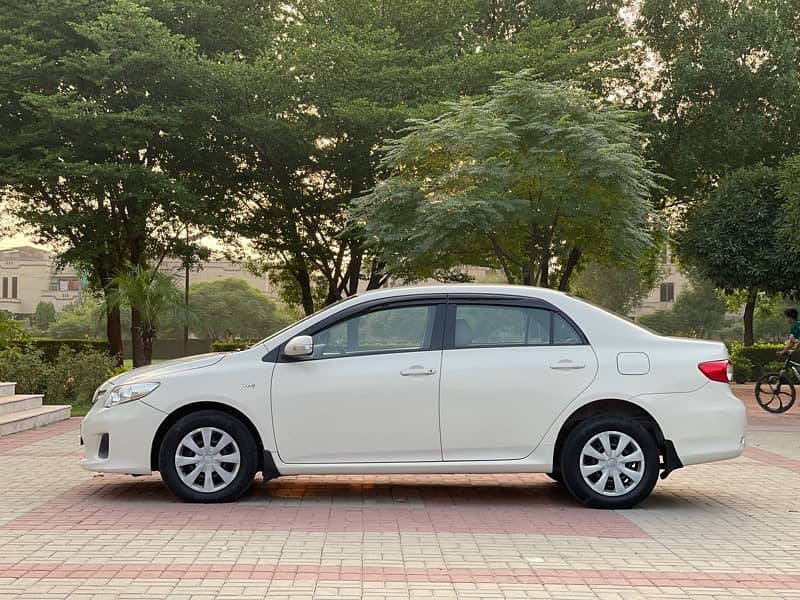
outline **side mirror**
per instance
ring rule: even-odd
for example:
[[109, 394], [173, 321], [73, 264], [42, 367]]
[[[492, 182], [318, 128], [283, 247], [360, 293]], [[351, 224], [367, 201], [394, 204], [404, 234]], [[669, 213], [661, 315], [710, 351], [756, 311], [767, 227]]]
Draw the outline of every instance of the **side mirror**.
[[283, 355], [289, 357], [298, 357], [309, 356], [313, 353], [314, 347], [312, 336], [302, 335], [293, 338], [286, 344], [283, 350]]

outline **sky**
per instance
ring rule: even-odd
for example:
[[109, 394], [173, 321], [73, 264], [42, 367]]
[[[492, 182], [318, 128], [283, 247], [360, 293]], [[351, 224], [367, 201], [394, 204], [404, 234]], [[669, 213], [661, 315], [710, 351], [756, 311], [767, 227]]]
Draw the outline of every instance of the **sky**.
[[12, 236], [3, 236], [0, 240], [0, 250], [23, 245], [30, 246], [43, 247], [33, 243], [30, 239], [25, 236], [20, 234], [17, 234]]

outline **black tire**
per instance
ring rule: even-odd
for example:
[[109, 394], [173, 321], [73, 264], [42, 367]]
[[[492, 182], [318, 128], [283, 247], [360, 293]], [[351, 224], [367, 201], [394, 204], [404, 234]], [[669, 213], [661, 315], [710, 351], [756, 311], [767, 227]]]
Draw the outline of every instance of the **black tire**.
[[556, 471], [550, 473], [546, 473], [547, 476], [552, 480], [560, 484], [563, 483], [563, 478], [560, 472]]
[[792, 407], [795, 401], [796, 393], [795, 387], [791, 381], [785, 376], [779, 373], [770, 373], [762, 376], [757, 382], [755, 388], [755, 395], [759, 406], [766, 411], [775, 414], [786, 412]]
[[[616, 417], [608, 417], [584, 421], [576, 426], [566, 438], [561, 455], [561, 472], [565, 486], [576, 499], [583, 504], [594, 508], [613, 509], [625, 509], [635, 507], [650, 494], [656, 483], [659, 475], [659, 451], [653, 436], [639, 424], [624, 418]], [[626, 441], [622, 452], [629, 451], [627, 456], [634, 456], [633, 448], [637, 445], [643, 456], [642, 460], [625, 462], [623, 467], [629, 472], [634, 471], [641, 474], [638, 483], [620, 471], [618, 475], [619, 481], [622, 485], [618, 495], [607, 495], [615, 492], [606, 488], [617, 486], [617, 481], [609, 475], [601, 482], [605, 474], [599, 467], [597, 471], [588, 475], [589, 479], [597, 475], [593, 483], [603, 486], [605, 492], [601, 493], [590, 486], [581, 471], [581, 465], [594, 466], [593, 460], [600, 461], [589, 456], [582, 456], [585, 447], [597, 436], [605, 432], [610, 432], [609, 443], [611, 450], [616, 451], [623, 440], [622, 434], [629, 437], [633, 444]], [[630, 484], [629, 492], [624, 490]]]
[[[163, 438], [159, 450], [159, 469], [163, 480], [169, 489], [179, 498], [184, 501], [198, 503], [217, 503], [234, 501], [242, 496], [252, 485], [257, 468], [258, 447], [248, 427], [235, 417], [223, 412], [212, 410], [201, 410], [182, 417], [171, 426]], [[212, 471], [200, 472], [195, 477], [195, 484], [203, 486], [207, 473], [211, 472], [211, 487], [224, 486], [219, 489], [208, 491], [193, 489], [183, 480], [191, 476], [193, 465], [180, 467], [186, 471], [183, 479], [176, 466], [178, 447], [190, 433], [204, 429], [214, 431], [210, 434], [211, 444], [209, 448], [213, 447], [215, 437], [217, 444], [222, 443], [222, 433], [229, 435], [232, 440], [222, 448], [220, 456], [233, 456], [237, 446], [239, 459], [238, 469], [231, 463], [223, 463], [220, 467], [233, 474], [232, 478], [227, 484], [219, 474], [220, 470], [211, 466]], [[198, 433], [193, 439], [198, 447], [203, 448], [203, 433]], [[198, 453], [193, 455], [191, 449], [188, 454], [181, 454], [191, 459], [197, 457], [200, 461], [204, 460]], [[180, 452], [186, 452], [185, 444]], [[194, 465], [201, 468], [203, 463]], [[209, 460], [209, 465], [215, 464]]]

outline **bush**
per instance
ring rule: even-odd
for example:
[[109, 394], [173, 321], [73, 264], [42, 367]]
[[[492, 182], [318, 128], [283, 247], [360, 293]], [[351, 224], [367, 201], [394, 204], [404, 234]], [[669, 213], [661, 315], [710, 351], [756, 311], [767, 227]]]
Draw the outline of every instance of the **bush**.
[[24, 344], [30, 339], [30, 335], [20, 321], [16, 320], [12, 314], [4, 310], [0, 310], [0, 350], [19, 344]]
[[782, 349], [784, 345], [774, 344], [759, 344], [752, 346], [746, 347], [739, 343], [731, 343], [729, 347], [731, 358], [734, 363], [734, 370], [736, 370], [736, 361], [747, 360], [750, 364], [750, 380], [756, 380], [764, 374], [777, 371], [783, 364], [778, 359], [775, 352]]
[[116, 366], [115, 361], [109, 356], [108, 352], [99, 352], [95, 350], [86, 350], [78, 352], [69, 347], [65, 346], [60, 348], [57, 357], [48, 370], [46, 378], [45, 393], [46, 402], [52, 404], [82, 404], [91, 402], [92, 396], [97, 387], [107, 379]]
[[211, 344], [211, 350], [214, 352], [229, 352], [242, 350], [248, 348], [257, 342], [256, 341], [246, 340], [239, 340], [235, 341], [215, 342]]
[[62, 348], [68, 348], [76, 352], [85, 352], [85, 351], [109, 353], [109, 343], [103, 340], [89, 339], [61, 339], [35, 338], [28, 341], [11, 344], [23, 350], [30, 348], [40, 351], [45, 362], [51, 362], [55, 361]]
[[759, 378], [760, 377], [766, 374], [775, 373], [779, 372], [784, 366], [784, 361], [773, 361], [763, 365], [759, 374]]
[[752, 381], [753, 365], [751, 361], [745, 357], [739, 355], [737, 356], [731, 356], [731, 361], [733, 365], [734, 373], [734, 382], [740, 384]]
[[106, 351], [88, 350], [78, 351], [66, 346], [59, 349], [58, 353], [52, 361], [47, 360], [42, 350], [35, 348], [11, 348], [0, 352], [0, 380], [16, 381], [18, 393], [43, 393], [45, 404], [88, 404], [96, 388], [111, 375], [116, 364]]
[[16, 382], [16, 392], [23, 394], [43, 393], [45, 389], [45, 375], [47, 368], [42, 358], [42, 353], [37, 350], [12, 347], [0, 351], [0, 381]]

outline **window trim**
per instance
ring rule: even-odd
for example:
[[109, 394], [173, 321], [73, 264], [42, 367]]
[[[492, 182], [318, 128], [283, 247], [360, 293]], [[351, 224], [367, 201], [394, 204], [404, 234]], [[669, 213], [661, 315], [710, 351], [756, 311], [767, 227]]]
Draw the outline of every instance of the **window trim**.
[[312, 336], [327, 328], [335, 326], [342, 322], [371, 313], [397, 308], [416, 306], [431, 306], [435, 308], [433, 328], [429, 347], [410, 349], [392, 349], [357, 352], [341, 355], [310, 357], [288, 357], [283, 354], [284, 347], [294, 336], [278, 346], [274, 358], [269, 354], [262, 360], [283, 363], [316, 361], [390, 354], [406, 354], [431, 351], [439, 351], [443, 350], [444, 325], [446, 298], [443, 294], [433, 296], [413, 296], [389, 299], [381, 299], [368, 304], [360, 304], [351, 308], [337, 313], [307, 328], [296, 335], [308, 335]]
[[[569, 347], [586, 346], [591, 344], [582, 330], [570, 317], [554, 306], [548, 303], [537, 299], [505, 298], [496, 298], [489, 296], [478, 297], [462, 298], [457, 297], [449, 298], [445, 323], [444, 344], [444, 350], [461, 350], [503, 348]], [[457, 305], [471, 305], [469, 304], [515, 308], [543, 309], [550, 311], [550, 342], [533, 344], [525, 343], [485, 344], [456, 347], [455, 342], [455, 331], [456, 311]], [[580, 344], [553, 344], [555, 320], [556, 315], [560, 316], [568, 324], [572, 327], [582, 340]]]

